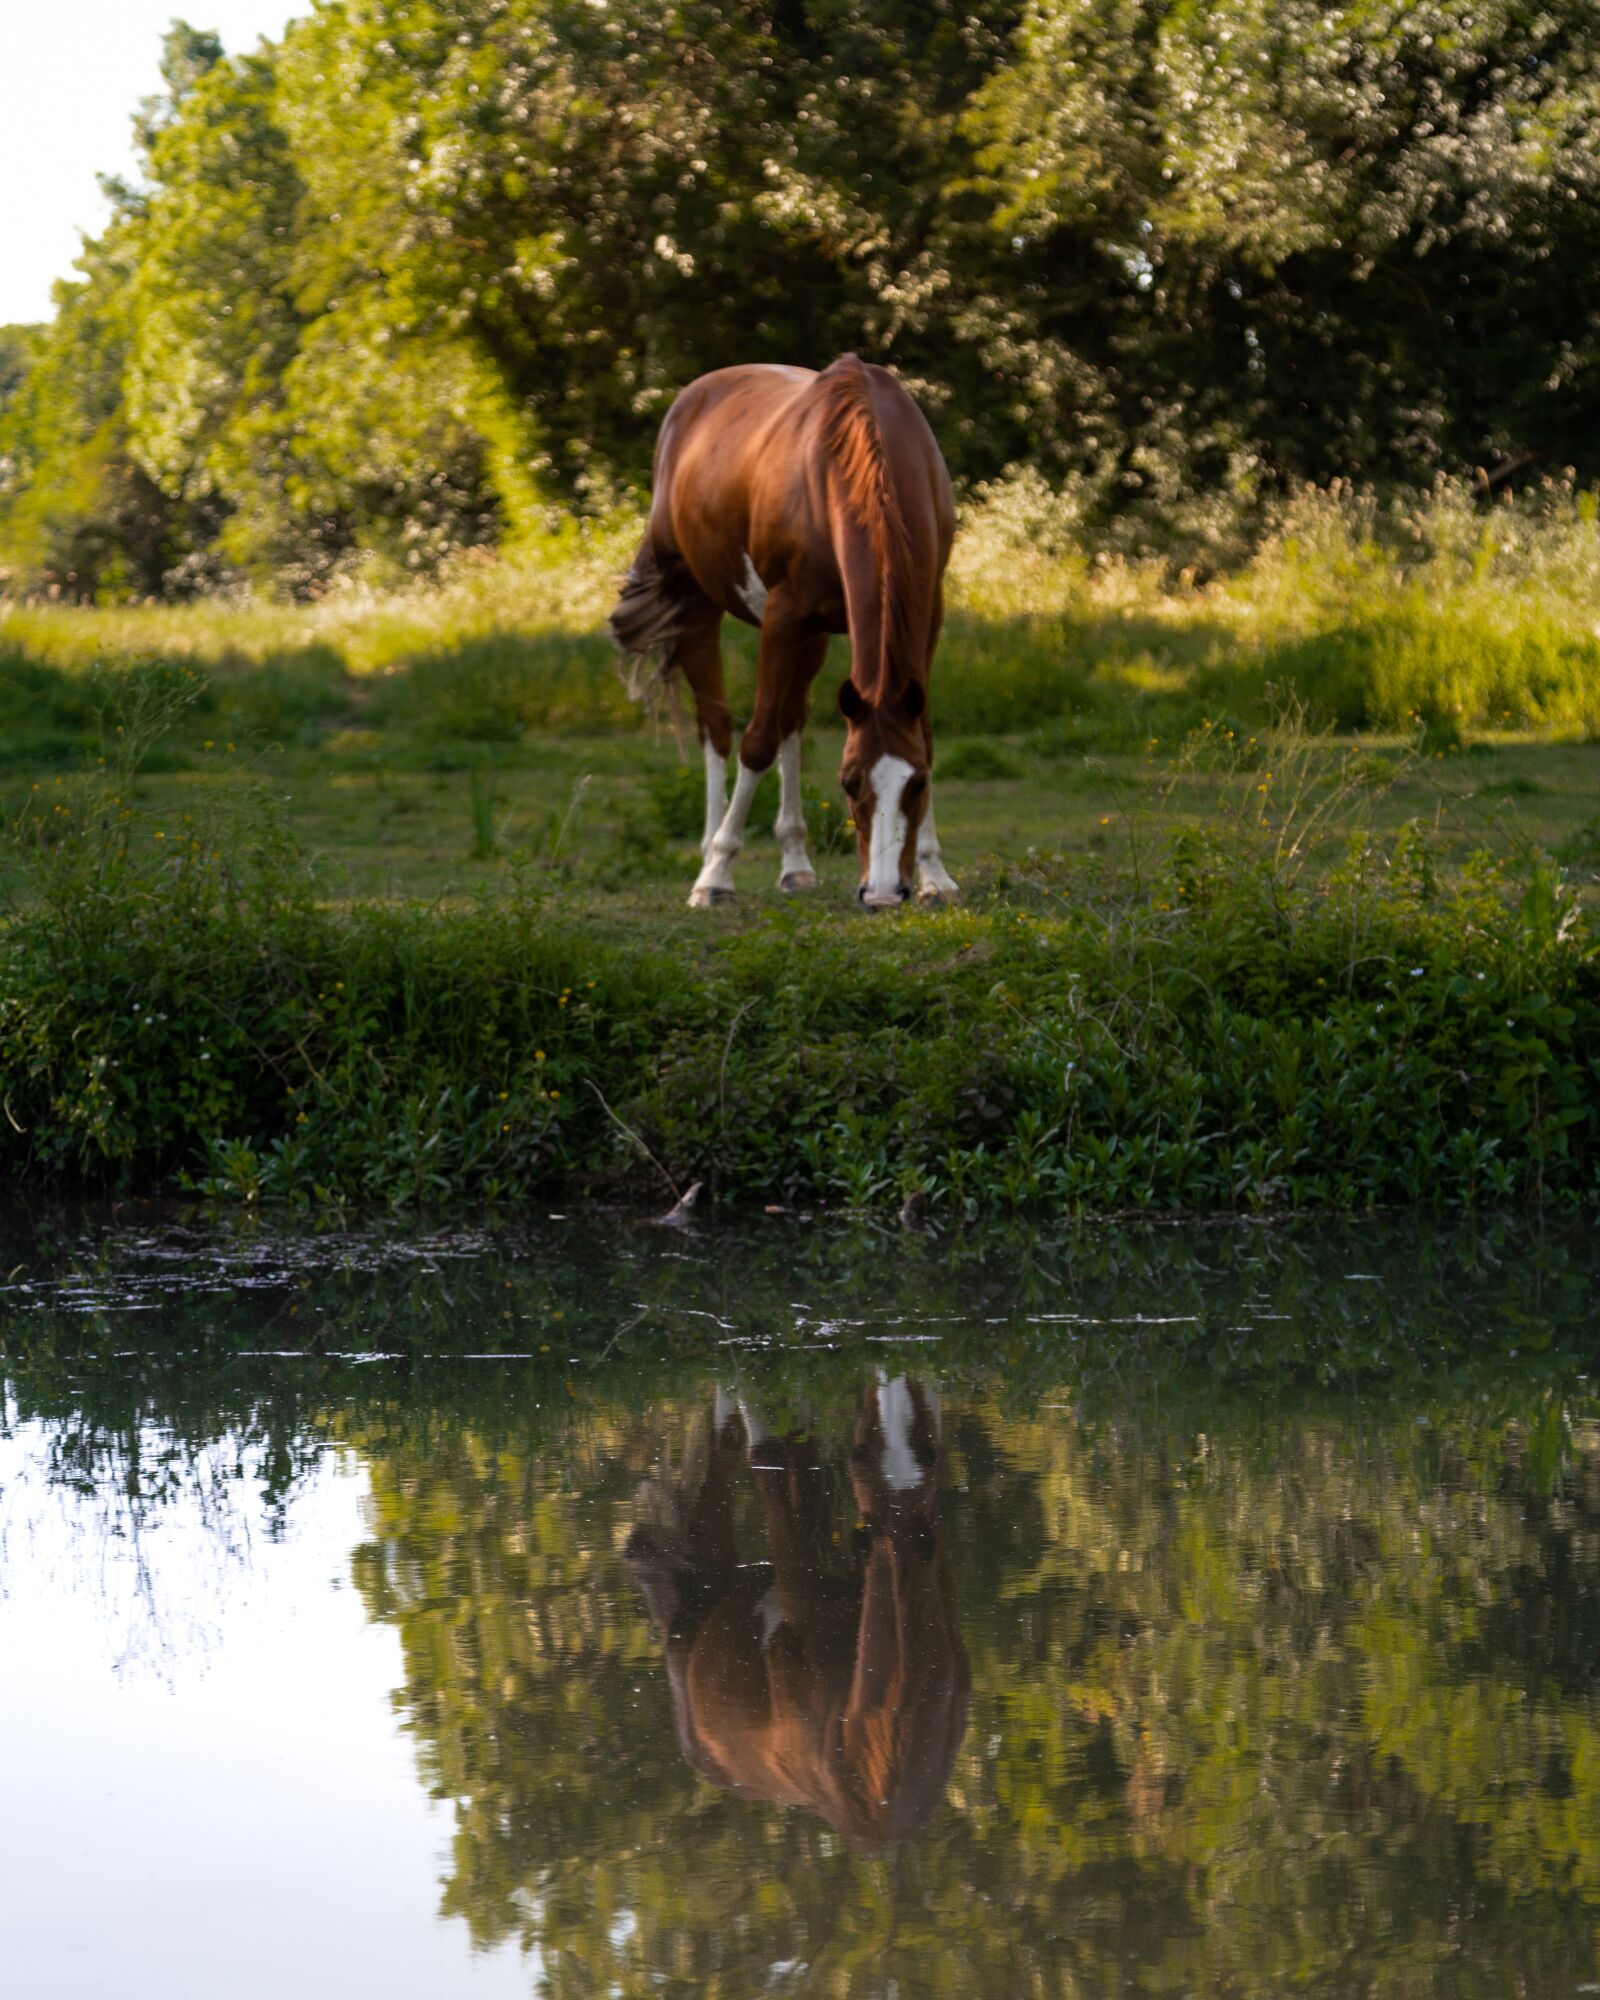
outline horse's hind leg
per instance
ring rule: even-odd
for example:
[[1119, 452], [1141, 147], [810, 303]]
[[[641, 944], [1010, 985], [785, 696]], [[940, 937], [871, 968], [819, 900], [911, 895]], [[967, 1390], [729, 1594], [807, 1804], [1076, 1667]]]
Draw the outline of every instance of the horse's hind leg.
[[648, 531], [633, 561], [608, 622], [608, 630], [624, 657], [643, 662], [656, 658], [658, 685], [681, 672], [693, 695], [706, 784], [706, 813], [701, 852], [705, 855], [726, 808], [726, 762], [732, 741], [731, 714], [725, 695], [720, 646], [721, 611], [703, 594], [680, 555], [659, 549]]
[[[694, 696], [706, 787], [706, 807], [701, 849], [704, 864], [710, 862], [713, 840], [725, 816], [727, 805], [727, 760], [732, 741], [732, 720], [724, 683], [720, 639], [722, 613], [707, 599], [688, 614], [676, 646], [674, 664], [680, 668]], [[698, 892], [691, 895], [691, 904], [699, 908], [726, 898], [712, 893], [700, 899]]]
[[775, 590], [768, 598], [762, 628], [756, 691], [751, 721], [742, 739], [740, 753], [741, 785], [747, 771], [760, 775], [776, 760], [780, 775], [780, 805], [774, 829], [781, 845], [779, 888], [787, 894], [813, 889], [817, 878], [806, 848], [804, 815], [800, 787], [800, 750], [810, 687], [822, 665], [828, 642], [827, 634], [810, 630], [789, 605], [783, 593]]

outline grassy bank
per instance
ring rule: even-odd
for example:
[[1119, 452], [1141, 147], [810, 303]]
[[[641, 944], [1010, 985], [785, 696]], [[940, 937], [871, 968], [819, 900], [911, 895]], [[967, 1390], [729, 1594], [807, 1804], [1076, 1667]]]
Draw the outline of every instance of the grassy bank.
[[[1248, 573], [1201, 589], [1081, 560], [1068, 505], [1019, 480], [970, 512], [955, 566], [950, 634], [935, 683], [940, 831], [968, 898], [962, 911], [865, 923], [848, 911], [854, 865], [826, 727], [809, 753], [808, 810], [823, 886], [814, 908], [777, 897], [767, 787], [734, 912], [687, 918], [703, 780], [626, 701], [598, 627], [636, 524], [566, 533], [428, 593], [297, 606], [11, 607], [0, 618], [0, 909], [0, 1169], [11, 1182], [142, 1190], [184, 1184], [250, 1200], [505, 1201], [572, 1188], [654, 1202], [699, 1178], [726, 1200], [890, 1208], [921, 1192], [935, 1211], [1353, 1207], [1409, 1199], [1587, 1198], [1597, 1190], [1596, 973], [1582, 914], [1600, 866], [1591, 706], [1600, 699], [1600, 561], [1592, 508], [1570, 493], [1484, 513], [1445, 488], [1409, 517], [1342, 495], [1304, 496]], [[730, 640], [735, 688], [749, 685], [750, 634]]]
[[267, 802], [249, 828], [161, 825], [113, 791], [35, 807], [27, 895], [0, 936], [0, 1169], [12, 1184], [152, 1188], [180, 1184], [252, 1200], [511, 1201], [562, 1189], [659, 1200], [699, 1178], [724, 1200], [889, 1208], [920, 1192], [936, 1211], [1338, 1208], [1413, 1199], [1587, 1198], [1600, 1189], [1600, 978], [1581, 912], [1553, 866], [1489, 861], [1444, 873], [1425, 829], [1356, 837], [1337, 818], [1344, 791], [1285, 740], [1278, 772], [1236, 771], [1227, 811], [1125, 853], [1101, 876], [1040, 853], [967, 910], [878, 920], [754, 899], [730, 921], [645, 923], [627, 902], [597, 916], [583, 885], [546, 870], [475, 906], [327, 905]]

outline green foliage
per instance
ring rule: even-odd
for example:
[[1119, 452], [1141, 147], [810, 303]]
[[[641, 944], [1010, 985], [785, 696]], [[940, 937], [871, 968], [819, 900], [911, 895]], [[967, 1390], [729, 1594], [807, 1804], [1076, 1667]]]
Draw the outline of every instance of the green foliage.
[[[630, 1189], [702, 1178], [723, 1198], [882, 1208], [921, 1190], [939, 1214], [988, 1209], [1282, 1209], [1438, 1199], [1590, 1198], [1600, 1184], [1600, 986], [1588, 931], [1565, 883], [1548, 864], [1443, 877], [1427, 832], [1411, 824], [1387, 848], [1360, 836], [1331, 870], [1327, 850], [1364, 768], [1323, 774], [1291, 730], [1234, 752], [1213, 818], [1136, 857], [1131, 894], [1084, 899], [1049, 856], [1028, 863], [1014, 904], [868, 925], [788, 907], [733, 932], [676, 929], [640, 946], [564, 906], [560, 871], [516, 875], [509, 899], [478, 908], [326, 908], [289, 849], [269, 798], [238, 828], [137, 803], [132, 777], [173, 712], [209, 696], [199, 677], [150, 673], [118, 683], [107, 774], [32, 792], [14, 831], [29, 887], [0, 937], [0, 1163], [35, 1182], [143, 1187], [180, 1177], [248, 1197], [416, 1202], [515, 1198], [571, 1184]], [[657, 865], [649, 832], [622, 849], [618, 866]], [[551, 832], [548, 863], [558, 863], [582, 785]], [[480, 778], [478, 837], [495, 838], [493, 800]]]
[[[1580, 1], [1426, 0], [1403, 7], [1163, 0], [986, 0], [959, 9], [886, 0], [756, 10], [711, 0], [645, 0], [615, 9], [531, 0], [321, 5], [256, 55], [225, 59], [215, 38], [176, 23], [166, 44], [165, 93], [140, 113], [145, 192], [118, 189], [115, 215], [38, 335], [0, 334], [0, 570], [21, 586], [88, 598], [183, 592], [246, 575], [312, 594], [343, 574], [431, 575], [454, 549], [534, 535], [556, 501], [598, 509], [645, 476], [656, 422], [686, 379], [732, 360], [824, 361], [849, 346], [894, 364], [922, 398], [960, 476], [982, 482], [1023, 466], [1033, 530], [1213, 573], [1242, 561], [1295, 481], [1341, 479], [1425, 488], [1439, 472], [1596, 474], [1596, 102], [1600, 26]], [[1588, 657], [1551, 633], [1525, 671], [1566, 683]], [[1383, 699], [1404, 702], [1412, 669], [1400, 659]], [[1456, 637], [1411, 633], [1407, 658]]]
[[29, 368], [38, 330], [28, 326], [0, 326], [0, 416], [15, 396]]

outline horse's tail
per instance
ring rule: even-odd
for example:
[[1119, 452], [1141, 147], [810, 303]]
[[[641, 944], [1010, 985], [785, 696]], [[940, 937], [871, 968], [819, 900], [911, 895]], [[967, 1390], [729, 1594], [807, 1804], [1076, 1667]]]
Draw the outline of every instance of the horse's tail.
[[631, 699], [651, 703], [673, 676], [678, 663], [677, 649], [687, 614], [698, 593], [684, 564], [662, 563], [647, 533], [622, 583], [618, 600], [607, 620], [607, 630], [622, 657], [623, 678]]
[[[821, 433], [830, 453], [835, 514], [832, 534], [843, 580], [853, 653], [853, 676], [866, 698], [879, 703], [895, 689], [908, 634], [910, 542], [905, 516], [893, 486], [867, 368], [855, 354], [845, 354], [820, 375], [815, 388], [822, 400]], [[863, 575], [863, 554], [870, 559], [870, 573]]]

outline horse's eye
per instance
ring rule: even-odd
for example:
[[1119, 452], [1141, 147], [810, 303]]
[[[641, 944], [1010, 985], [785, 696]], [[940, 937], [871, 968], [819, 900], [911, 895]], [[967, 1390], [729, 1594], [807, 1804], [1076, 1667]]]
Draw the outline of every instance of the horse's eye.
[[847, 796], [853, 800], [858, 799], [861, 793], [862, 783], [860, 776], [853, 772], [841, 778], [842, 786]]
[[925, 775], [916, 774], [907, 780], [903, 789], [903, 800], [908, 803], [918, 799], [926, 788], [927, 780]]

